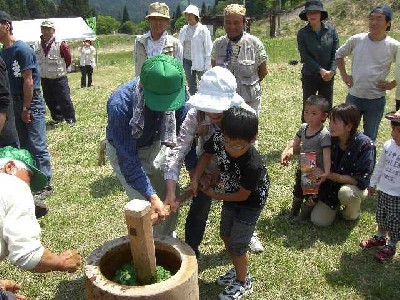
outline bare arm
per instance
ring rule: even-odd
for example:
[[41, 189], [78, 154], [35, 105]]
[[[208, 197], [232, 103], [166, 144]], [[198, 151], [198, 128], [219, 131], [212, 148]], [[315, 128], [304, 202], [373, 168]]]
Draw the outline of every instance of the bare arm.
[[295, 151], [299, 151], [301, 139], [296, 135], [291, 141], [289, 141], [286, 147], [282, 153], [281, 156], [281, 164], [285, 166], [287, 166], [289, 161], [293, 156], [294, 154], [299, 153]]
[[[32, 75], [32, 71], [33, 70], [29, 69], [22, 72], [23, 82], [23, 106], [25, 107], [29, 107], [30, 109], [32, 99], [33, 97], [33, 93], [34, 83]], [[23, 110], [21, 113], [21, 119], [22, 119], [24, 123], [28, 124], [31, 120], [30, 119], [31, 111], [29, 110]]]
[[337, 66], [337, 67], [339, 70], [341, 77], [343, 81], [348, 87], [352, 87], [353, 85], [353, 81], [352, 76], [348, 75], [346, 69], [345, 61], [343, 57], [339, 58], [336, 58]]
[[81, 263], [81, 257], [76, 250], [68, 250], [63, 252], [58, 255], [54, 253], [47, 249], [45, 249], [41, 259], [34, 269], [30, 271], [38, 273], [43, 273], [53, 271], [66, 271], [71, 273], [76, 271], [80, 267]]
[[258, 70], [258, 74], [260, 81], [261, 82], [265, 77], [268, 74], [267, 65], [265, 61], [259, 65]]
[[231, 202], [236, 202], [243, 201], [247, 200], [251, 193], [251, 191], [247, 190], [242, 187], [240, 187], [239, 191], [238, 191], [234, 193], [220, 193], [216, 192], [211, 188], [204, 192], [206, 194], [212, 198], [216, 200], [219, 200]]

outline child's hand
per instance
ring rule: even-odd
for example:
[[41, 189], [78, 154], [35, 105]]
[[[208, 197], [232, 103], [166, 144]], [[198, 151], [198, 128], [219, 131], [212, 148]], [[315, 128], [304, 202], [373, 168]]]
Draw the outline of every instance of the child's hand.
[[208, 189], [202, 190], [202, 192], [211, 198], [215, 198], [215, 193], [214, 188], [213, 190], [210, 186]]
[[319, 185], [321, 184], [328, 178], [329, 174], [330, 173], [324, 173], [317, 175], [316, 180]]
[[376, 193], [376, 188], [374, 187], [368, 187], [368, 195], [370, 196], [374, 196]]
[[192, 178], [190, 184], [188, 188], [189, 189], [191, 190], [194, 197], [198, 196], [197, 195], [198, 189], [198, 182], [197, 178]]
[[288, 150], [290, 151], [285, 151], [282, 153], [280, 161], [281, 165], [286, 166], [288, 165], [289, 161], [293, 156], [293, 150]]

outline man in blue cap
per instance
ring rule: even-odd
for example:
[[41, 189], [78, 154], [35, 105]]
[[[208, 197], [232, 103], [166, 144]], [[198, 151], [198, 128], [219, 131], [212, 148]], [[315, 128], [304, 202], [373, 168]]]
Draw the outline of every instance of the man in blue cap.
[[[35, 216], [34, 203], [31, 191], [40, 191], [47, 183], [47, 178], [40, 170], [36, 168], [32, 157], [27, 150], [7, 146], [0, 149], [0, 260], [7, 258], [11, 263], [19, 268], [33, 272], [41, 273], [53, 271], [58, 271], [75, 272], [81, 264], [81, 257], [76, 250], [67, 250], [57, 255], [43, 246], [40, 240], [40, 226]], [[4, 281], [0, 280], [0, 297], [8, 292], [14, 294], [18, 292], [19, 286], [13, 281], [8, 280]]]
[[[355, 105], [359, 110], [363, 118], [364, 133], [375, 143], [377, 136], [380, 122], [382, 118], [386, 102], [386, 90], [391, 90], [398, 84], [399, 78], [388, 82], [386, 78], [390, 70], [391, 63], [396, 61], [397, 54], [400, 43], [385, 33], [390, 30], [393, 14], [392, 10], [389, 6], [381, 4], [372, 9], [369, 15], [369, 32], [357, 34], [351, 37], [337, 50], [336, 54], [337, 66], [343, 81], [349, 88], [346, 103]], [[347, 74], [344, 58], [352, 54], [352, 59], [351, 74]]]

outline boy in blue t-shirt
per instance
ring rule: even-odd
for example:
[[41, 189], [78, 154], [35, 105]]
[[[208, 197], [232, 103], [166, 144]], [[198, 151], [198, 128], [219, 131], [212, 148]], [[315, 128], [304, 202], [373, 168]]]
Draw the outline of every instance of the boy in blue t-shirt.
[[239, 107], [233, 107], [225, 111], [221, 124], [221, 131], [216, 132], [204, 145], [205, 151], [199, 160], [191, 181], [191, 188], [195, 195], [199, 188], [199, 179], [205, 168], [215, 155], [220, 172], [220, 182], [218, 186], [224, 192], [218, 192], [211, 188], [202, 191], [214, 199], [223, 201], [220, 225], [220, 235], [224, 242], [226, 250], [231, 257], [234, 268], [230, 269], [226, 274], [219, 277], [216, 282], [220, 285], [228, 285], [226, 289], [219, 295], [218, 299], [238, 299], [252, 292], [251, 276], [248, 271], [248, 246], [260, 214], [266, 202], [270, 183], [268, 173], [261, 156], [253, 145], [258, 133], [258, 117], [253, 113]]

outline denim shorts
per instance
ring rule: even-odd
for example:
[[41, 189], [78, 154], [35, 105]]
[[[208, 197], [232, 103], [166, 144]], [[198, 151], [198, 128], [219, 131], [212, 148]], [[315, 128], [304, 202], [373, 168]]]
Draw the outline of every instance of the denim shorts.
[[258, 219], [263, 208], [263, 206], [258, 208], [252, 208], [246, 207], [236, 204], [228, 203], [224, 203], [222, 208], [220, 226], [220, 235], [228, 240], [228, 249], [234, 256], [240, 256], [246, 253]]

